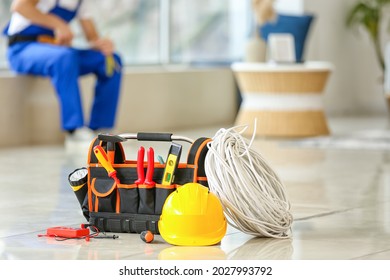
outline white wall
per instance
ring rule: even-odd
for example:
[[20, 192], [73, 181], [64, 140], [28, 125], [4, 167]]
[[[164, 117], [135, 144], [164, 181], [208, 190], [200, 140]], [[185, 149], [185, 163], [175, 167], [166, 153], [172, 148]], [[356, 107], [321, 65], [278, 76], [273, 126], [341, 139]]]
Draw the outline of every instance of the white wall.
[[[316, 17], [311, 27], [304, 55], [306, 60], [324, 60], [332, 62], [335, 68], [327, 87], [324, 99], [327, 112], [331, 114], [341, 115], [342, 114], [385, 114], [387, 111], [385, 100], [383, 94], [382, 74], [376, 58], [372, 43], [369, 39], [368, 35], [362, 30], [358, 32], [346, 27], [346, 16], [350, 8], [358, 0], [275, 0], [275, 7], [278, 12], [292, 14], [313, 13]], [[390, 37], [387, 33], [387, 39]]]
[[304, 8], [304, 0], [275, 0], [275, 2], [274, 6], [277, 11], [281, 13], [300, 14], [303, 12]]
[[335, 67], [334, 73], [332, 75], [325, 94], [325, 102], [327, 111], [332, 114], [353, 114], [357, 113], [380, 114], [385, 114], [387, 110], [383, 95], [382, 74], [380, 68], [377, 63], [372, 43], [364, 32], [357, 33], [346, 27], [345, 21], [347, 12], [356, 0], [305, 0], [304, 8], [306, 12], [310, 12], [315, 13], [316, 17], [309, 35], [308, 42], [306, 49], [306, 60], [326, 60], [332, 62]]

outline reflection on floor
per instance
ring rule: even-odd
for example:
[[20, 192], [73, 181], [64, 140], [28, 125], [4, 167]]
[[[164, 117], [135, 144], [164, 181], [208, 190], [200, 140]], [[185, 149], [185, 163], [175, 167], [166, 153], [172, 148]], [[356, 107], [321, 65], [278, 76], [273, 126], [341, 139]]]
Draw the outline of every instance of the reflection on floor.
[[[99, 259], [260, 259], [274, 260], [279, 259], [390, 259], [390, 155], [390, 151], [366, 149], [345, 149], [302, 147], [280, 139], [267, 139], [257, 138], [254, 146], [268, 161], [284, 182], [292, 205], [292, 212], [294, 216], [293, 237], [287, 240], [256, 238], [229, 227], [227, 234], [219, 245], [208, 247], [178, 247], [167, 244], [160, 236], [156, 236], [153, 243], [147, 244], [141, 241], [138, 234], [120, 234], [120, 238], [115, 240], [107, 239], [57, 241], [51, 238], [37, 237], [49, 227], [56, 226], [77, 226], [85, 222], [76, 199], [67, 182], [67, 175], [76, 168], [84, 166], [86, 161], [85, 154], [77, 157], [68, 155], [61, 146], [28, 147], [0, 150], [1, 167], [0, 172], [1, 193], [0, 200], [0, 259], [36, 259], [40, 260]], [[350, 119], [331, 119], [330, 124], [333, 135], [368, 129], [386, 130], [387, 120], [378, 118], [352, 118]], [[218, 128], [178, 131], [179, 134], [195, 138], [203, 136], [213, 137]], [[128, 146], [129, 154], [134, 147]]]

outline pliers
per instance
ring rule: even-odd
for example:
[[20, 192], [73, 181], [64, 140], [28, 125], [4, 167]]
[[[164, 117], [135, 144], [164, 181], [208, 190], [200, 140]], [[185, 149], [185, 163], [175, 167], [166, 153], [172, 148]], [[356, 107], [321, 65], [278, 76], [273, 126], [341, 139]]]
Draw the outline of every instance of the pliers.
[[145, 179], [144, 166], [144, 161], [145, 147], [141, 146], [138, 151], [137, 164], [137, 173], [138, 179], [134, 183], [138, 185], [142, 184], [150, 186], [154, 186], [156, 184], [153, 180], [154, 166], [154, 152], [153, 148], [150, 147], [147, 152], [147, 166], [146, 177]]

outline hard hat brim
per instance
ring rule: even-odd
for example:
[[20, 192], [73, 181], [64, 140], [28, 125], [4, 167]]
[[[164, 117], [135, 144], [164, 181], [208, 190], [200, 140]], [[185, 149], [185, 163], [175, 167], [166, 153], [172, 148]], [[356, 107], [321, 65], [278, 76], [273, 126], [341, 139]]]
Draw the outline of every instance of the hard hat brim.
[[159, 227], [160, 234], [164, 240], [168, 243], [172, 245], [185, 246], [209, 246], [218, 244], [222, 239], [225, 236], [227, 228], [227, 224], [223, 223], [221, 227], [218, 230], [204, 234], [190, 235], [188, 234], [183, 236], [179, 236], [167, 230], [164, 226], [164, 222], [160, 221], [158, 225]]

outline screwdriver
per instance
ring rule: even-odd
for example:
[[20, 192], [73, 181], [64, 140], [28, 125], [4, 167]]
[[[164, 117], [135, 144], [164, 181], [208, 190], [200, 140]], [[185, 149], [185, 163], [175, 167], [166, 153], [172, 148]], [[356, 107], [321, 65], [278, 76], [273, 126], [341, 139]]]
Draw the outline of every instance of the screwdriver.
[[113, 56], [111, 55], [107, 55], [105, 59], [105, 70], [107, 77], [112, 77], [113, 74], [115, 69], [115, 61]]
[[154, 235], [151, 231], [147, 230], [143, 231], [142, 231], [140, 235], [141, 240], [145, 242], [146, 243], [151, 243], [154, 239]]
[[109, 177], [113, 179], [118, 184], [120, 184], [120, 182], [118, 178], [117, 177], [117, 172], [112, 166], [104, 149], [99, 145], [98, 145], [94, 147], [93, 150], [100, 164], [104, 167], [107, 172]]

